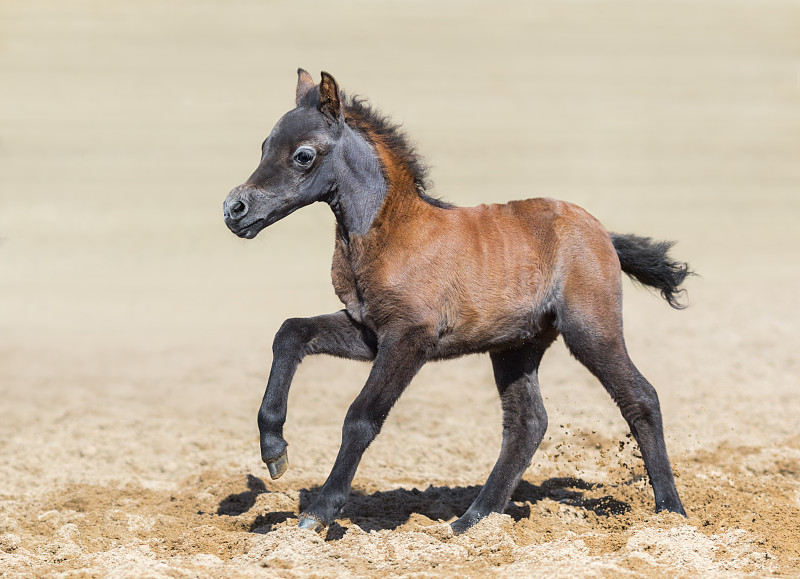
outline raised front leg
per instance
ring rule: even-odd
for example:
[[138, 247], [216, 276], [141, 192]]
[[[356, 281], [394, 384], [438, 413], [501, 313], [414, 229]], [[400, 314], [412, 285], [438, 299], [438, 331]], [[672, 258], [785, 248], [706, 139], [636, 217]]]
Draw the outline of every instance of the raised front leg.
[[332, 470], [316, 499], [301, 516], [299, 526], [319, 530], [332, 523], [346, 503], [350, 487], [363, 453], [379, 432], [390, 410], [412, 379], [428, 358], [430, 341], [426, 332], [420, 329], [396, 332], [381, 341], [373, 367], [366, 384], [347, 412], [342, 431], [342, 443]]
[[267, 464], [271, 478], [276, 479], [283, 475], [288, 467], [287, 444], [282, 435], [286, 416], [289, 389], [296, 370], [303, 357], [310, 354], [327, 354], [345, 358], [369, 361], [376, 357], [376, 340], [373, 333], [353, 320], [344, 310], [336, 313], [309, 318], [292, 318], [285, 321], [277, 333], [273, 342], [273, 360], [266, 390], [258, 414], [262, 460]]
[[539, 389], [537, 376], [539, 363], [545, 350], [552, 341], [548, 338], [542, 343], [491, 353], [494, 374], [501, 401], [503, 413], [503, 437], [500, 455], [487, 481], [468, 510], [451, 525], [456, 534], [462, 533], [492, 512], [503, 512], [522, 475], [528, 466], [547, 429], [547, 416]]

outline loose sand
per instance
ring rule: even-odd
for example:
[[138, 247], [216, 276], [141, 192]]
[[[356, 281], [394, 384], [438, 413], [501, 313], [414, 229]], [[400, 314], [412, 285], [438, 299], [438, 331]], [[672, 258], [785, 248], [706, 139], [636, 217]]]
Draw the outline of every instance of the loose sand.
[[[405, 3], [124, 2], [4, 0], [0, 10], [0, 576], [122, 577], [379, 576], [715, 576], [800, 574], [800, 307], [800, 228], [800, 27], [800, 10], [795, 2]], [[461, 205], [543, 195], [578, 202], [612, 229], [680, 240], [675, 252], [703, 275], [688, 282], [692, 307], [682, 312], [625, 282], [626, 334], [633, 359], [660, 393], [669, 448], [688, 518], [655, 513], [643, 466], [619, 413], [600, 386], [558, 343], [546, 356], [540, 376], [551, 429], [505, 513], [492, 516], [461, 537], [451, 536], [445, 523], [465, 510], [500, 450], [500, 410], [485, 355], [424, 367], [361, 463], [344, 516], [322, 536], [295, 528], [298, 512], [313, 498], [335, 458], [343, 415], [366, 377], [367, 365], [332, 359], [308, 359], [299, 369], [291, 395], [286, 431], [292, 467], [274, 483], [259, 458], [255, 417], [270, 362], [270, 341], [283, 319], [339, 309], [328, 280], [334, 220], [325, 206], [309, 207], [246, 243], [222, 225], [221, 202], [254, 169], [261, 141], [277, 118], [292, 106], [296, 67], [334, 72], [344, 88], [364, 94], [404, 125], [433, 166], [435, 193]]]

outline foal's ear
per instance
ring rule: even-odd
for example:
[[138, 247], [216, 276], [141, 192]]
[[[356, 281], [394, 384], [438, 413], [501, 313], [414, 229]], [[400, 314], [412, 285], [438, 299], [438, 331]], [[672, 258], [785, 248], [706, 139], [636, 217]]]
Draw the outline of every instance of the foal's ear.
[[303, 98], [315, 85], [313, 78], [308, 72], [301, 68], [298, 68], [297, 72], [298, 76], [298, 81], [296, 91], [296, 104], [299, 106]]
[[326, 116], [335, 121], [339, 120], [341, 113], [341, 104], [338, 84], [334, 78], [326, 72], [321, 72], [322, 79], [319, 87], [320, 99], [319, 110]]

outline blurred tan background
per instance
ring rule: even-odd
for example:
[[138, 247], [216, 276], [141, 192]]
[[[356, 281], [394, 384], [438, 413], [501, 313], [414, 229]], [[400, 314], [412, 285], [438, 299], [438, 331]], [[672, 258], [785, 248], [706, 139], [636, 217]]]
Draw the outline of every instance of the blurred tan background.
[[[257, 454], [255, 415], [269, 367], [271, 338], [284, 318], [330, 312], [340, 307], [329, 283], [334, 218], [323, 204], [307, 208], [245, 242], [233, 236], [222, 223], [221, 201], [256, 168], [260, 144], [280, 115], [292, 108], [297, 67], [333, 73], [346, 92], [362, 94], [402, 125], [431, 165], [435, 194], [460, 205], [548, 195], [581, 204], [613, 230], [678, 240], [674, 255], [690, 261], [701, 276], [689, 282], [690, 309], [676, 313], [647, 292], [626, 284], [626, 328], [632, 357], [661, 393], [670, 450], [678, 462], [721, 443], [775, 449], [799, 434], [798, 372], [800, 269], [800, 5], [789, 1], [687, 2], [204, 2], [4, 0], [0, 5], [0, 397], [0, 497], [39, 496], [70, 482], [172, 488], [200, 468], [265, 476]], [[500, 422], [487, 359], [477, 357], [424, 369], [364, 462], [358, 481], [384, 480], [386, 489], [427, 482], [481, 484], [496, 456]], [[365, 376], [366, 366], [335, 360], [310, 360], [298, 372], [287, 427], [295, 471], [320, 485], [335, 454], [342, 416]], [[558, 345], [545, 359], [541, 377], [554, 435], [576, 445], [569, 432], [596, 430], [613, 439], [627, 430], [602, 388]], [[564, 467], [527, 471], [532, 480]]]

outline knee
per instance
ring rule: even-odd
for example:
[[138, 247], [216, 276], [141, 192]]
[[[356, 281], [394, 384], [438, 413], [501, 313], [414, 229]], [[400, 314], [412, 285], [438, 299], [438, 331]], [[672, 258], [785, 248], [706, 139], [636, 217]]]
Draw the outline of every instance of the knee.
[[285, 421], [285, 416], [279, 412], [266, 407], [262, 405], [258, 412], [257, 419], [257, 423], [262, 436], [274, 432], [281, 432]]
[[272, 347], [274, 358], [281, 355], [296, 356], [301, 358], [304, 354], [305, 347], [309, 339], [307, 322], [302, 318], [289, 318], [283, 322], [275, 336]]
[[343, 444], [348, 443], [360, 448], [366, 449], [378, 433], [380, 428], [370, 416], [362, 412], [355, 411], [351, 408], [347, 413], [342, 430], [343, 439]]

